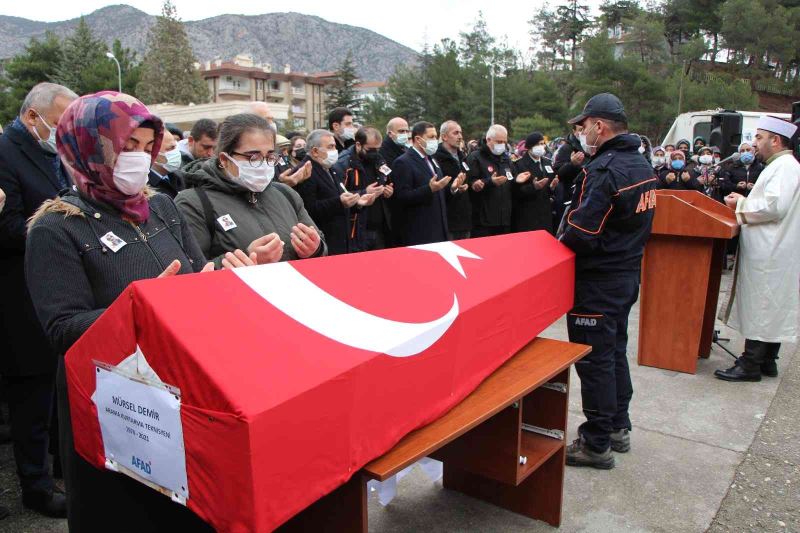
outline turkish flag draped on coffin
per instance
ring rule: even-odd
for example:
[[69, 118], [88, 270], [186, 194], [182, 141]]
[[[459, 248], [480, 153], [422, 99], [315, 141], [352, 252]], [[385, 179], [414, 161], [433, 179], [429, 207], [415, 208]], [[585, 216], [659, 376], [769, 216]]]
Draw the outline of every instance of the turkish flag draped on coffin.
[[161, 380], [179, 388], [189, 494], [187, 506], [220, 531], [270, 531], [347, 480], [365, 464], [389, 450], [405, 434], [434, 420], [458, 403], [499, 366], [571, 308], [573, 301], [574, 257], [569, 250], [544, 231], [251, 267], [243, 269], [134, 282], [67, 353], [66, 362], [75, 446], [79, 454], [98, 468], [105, 468], [104, 448], [95, 403], [96, 361], [116, 366], [138, 349]]

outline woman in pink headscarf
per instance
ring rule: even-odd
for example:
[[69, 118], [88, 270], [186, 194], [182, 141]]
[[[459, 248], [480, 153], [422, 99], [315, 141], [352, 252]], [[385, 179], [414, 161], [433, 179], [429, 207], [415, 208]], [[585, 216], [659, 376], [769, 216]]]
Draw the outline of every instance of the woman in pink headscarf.
[[[61, 451], [67, 485], [69, 526], [72, 531], [156, 531], [166, 523], [189, 525], [192, 532], [208, 527], [187, 509], [125, 476], [96, 470], [74, 452], [63, 355], [131, 282], [143, 279], [211, 270], [184, 219], [168, 196], [153, 193], [146, 187], [149, 170], [158, 154], [163, 132], [162, 122], [134, 97], [116, 92], [103, 92], [75, 99], [59, 121], [56, 138], [58, 154], [75, 187], [58, 198], [45, 202], [30, 221], [26, 257], [26, 276], [32, 300], [47, 337], [61, 355], [57, 380]], [[239, 250], [225, 258], [227, 268], [253, 262]]]

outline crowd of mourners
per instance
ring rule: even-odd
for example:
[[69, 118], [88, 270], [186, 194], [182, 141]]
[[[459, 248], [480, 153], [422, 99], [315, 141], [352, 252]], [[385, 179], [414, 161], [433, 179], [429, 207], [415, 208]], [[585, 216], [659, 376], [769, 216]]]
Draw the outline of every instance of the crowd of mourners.
[[[491, 125], [480, 139], [466, 139], [459, 123], [449, 120], [440, 125], [396, 117], [380, 127], [356, 124], [352, 110], [337, 107], [329, 112], [326, 129], [281, 134], [267, 102], [252, 102], [245, 113], [228, 116], [220, 125], [209, 119], [197, 120], [189, 132], [165, 123], [132, 96], [111, 91], [81, 96], [58, 84], [40, 83], [24, 98], [19, 114], [0, 136], [0, 273], [3, 287], [0, 371], [9, 417], [0, 427], [0, 440], [12, 443], [24, 506], [49, 516], [64, 517], [67, 511], [62, 477], [66, 468], [89, 472], [90, 466], [74, 453], [62, 356], [131, 282], [143, 279], [403, 246], [535, 230], [556, 231], [572, 194], [572, 187], [590, 157], [580, 142], [580, 125], [564, 137], [550, 140], [537, 131], [515, 142], [502, 124]], [[655, 147], [642, 135], [640, 152], [652, 163], [660, 188], [698, 190], [720, 200], [732, 190], [747, 196], [762, 169], [748, 143], [740, 145], [738, 161], [720, 166], [720, 152], [700, 138]], [[66, 488], [78, 492], [92, 489], [78, 485]], [[76, 478], [91, 484], [91, 473]]]

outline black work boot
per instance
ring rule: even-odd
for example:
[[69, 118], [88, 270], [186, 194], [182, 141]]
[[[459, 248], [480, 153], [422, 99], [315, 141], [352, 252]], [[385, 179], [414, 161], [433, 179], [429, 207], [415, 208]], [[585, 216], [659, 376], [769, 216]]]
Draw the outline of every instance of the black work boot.
[[23, 492], [22, 498], [23, 506], [46, 516], [54, 518], [66, 518], [67, 514], [67, 506], [65, 494], [52, 490], [47, 491], [39, 491]]
[[770, 343], [766, 351], [764, 359], [760, 367], [762, 374], [768, 377], [777, 377], [778, 375], [777, 360], [781, 345], [780, 343]]
[[734, 382], [756, 382], [761, 381], [761, 373], [760, 369], [752, 369], [737, 360], [733, 367], [726, 370], [717, 369], [714, 373], [715, 377], [722, 380]]
[[767, 360], [767, 356], [770, 349], [768, 343], [755, 340], [746, 339], [743, 353], [736, 361], [733, 367], [726, 370], [716, 370], [714, 374], [717, 378], [727, 381], [738, 382], [756, 382], [761, 381], [761, 366]]
[[777, 364], [775, 359], [770, 359], [762, 363], [760, 367], [761, 374], [768, 377], [778, 377], [778, 371]]
[[579, 436], [574, 442], [566, 447], [566, 464], [570, 466], [584, 466], [606, 470], [614, 468], [615, 462], [610, 447], [603, 452], [596, 452], [590, 449], [583, 437]]
[[610, 447], [614, 452], [623, 453], [627, 453], [630, 449], [630, 432], [627, 428], [623, 428], [616, 431], [610, 435], [611, 443]]

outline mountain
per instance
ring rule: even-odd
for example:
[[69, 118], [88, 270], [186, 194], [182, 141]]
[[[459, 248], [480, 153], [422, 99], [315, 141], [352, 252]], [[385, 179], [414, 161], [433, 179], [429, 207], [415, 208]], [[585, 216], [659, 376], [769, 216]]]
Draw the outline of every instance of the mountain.
[[[358, 74], [364, 81], [384, 81], [391, 75], [397, 65], [415, 62], [417, 55], [415, 51], [372, 31], [359, 27], [329, 22], [319, 17], [289, 12], [249, 16], [228, 14], [200, 20], [184, 22], [198, 62], [219, 59], [230, 60], [239, 53], [249, 53], [258, 63], [271, 63], [276, 71], [282, 71], [285, 64], [289, 64], [294, 72], [316, 72], [337, 70], [348, 51], [352, 50]], [[97, 37], [111, 45], [114, 39], [119, 39], [123, 46], [136, 50], [141, 59], [145, 51], [149, 27], [155, 22], [155, 17], [128, 5], [114, 5], [99, 9], [85, 16], [86, 21]], [[78, 19], [49, 23], [8, 16], [0, 16], [0, 58], [8, 58], [21, 52], [31, 37], [42, 37], [46, 31], [51, 31], [62, 38], [70, 34], [78, 23]]]

